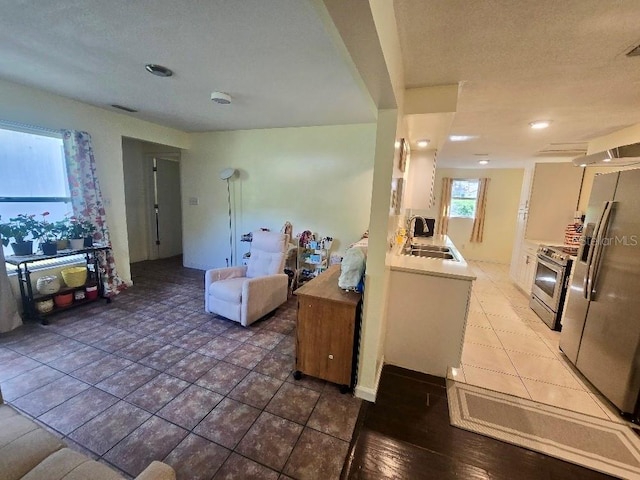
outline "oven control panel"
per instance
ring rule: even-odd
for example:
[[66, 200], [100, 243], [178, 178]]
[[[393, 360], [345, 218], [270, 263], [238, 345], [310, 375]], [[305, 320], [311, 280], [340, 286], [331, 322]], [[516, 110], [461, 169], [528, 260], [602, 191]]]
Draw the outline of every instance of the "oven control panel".
[[538, 257], [546, 258], [552, 261], [561, 265], [566, 265], [570, 259], [570, 255], [554, 247], [542, 245], [540, 245], [537, 251]]

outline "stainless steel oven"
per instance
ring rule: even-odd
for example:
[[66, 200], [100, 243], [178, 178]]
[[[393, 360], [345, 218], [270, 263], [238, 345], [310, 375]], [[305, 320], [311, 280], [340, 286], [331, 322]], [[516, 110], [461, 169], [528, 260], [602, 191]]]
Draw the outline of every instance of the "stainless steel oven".
[[553, 330], [561, 330], [560, 320], [567, 289], [567, 283], [571, 265], [571, 259], [569, 255], [556, 248], [542, 245], [538, 249], [536, 269], [532, 289], [532, 294], [530, 306], [543, 321]]

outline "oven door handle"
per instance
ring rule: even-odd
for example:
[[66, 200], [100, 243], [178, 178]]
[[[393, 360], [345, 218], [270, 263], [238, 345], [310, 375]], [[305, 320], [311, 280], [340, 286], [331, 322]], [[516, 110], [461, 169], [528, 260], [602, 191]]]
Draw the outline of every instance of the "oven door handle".
[[591, 264], [589, 265], [588, 272], [588, 278], [587, 282], [588, 286], [588, 292], [586, 299], [590, 301], [594, 299], [595, 282], [597, 277], [598, 269], [601, 258], [604, 245], [603, 242], [603, 238], [607, 231], [612, 209], [615, 202], [609, 201], [606, 204], [603, 217], [596, 241], [595, 249]]
[[[591, 266], [593, 262], [594, 251], [598, 243], [598, 237], [599, 239], [601, 225], [607, 209], [609, 202], [606, 201], [597, 223], [590, 241], [589, 250], [586, 263], [586, 267], [583, 282], [583, 297], [588, 300], [590, 300], [590, 287], [591, 277], [590, 279]], [[588, 237], [583, 237], [586, 241]]]
[[541, 256], [537, 256], [537, 261], [540, 263], [544, 265], [556, 273], [562, 273], [562, 271], [566, 268], [561, 265], [550, 261]]

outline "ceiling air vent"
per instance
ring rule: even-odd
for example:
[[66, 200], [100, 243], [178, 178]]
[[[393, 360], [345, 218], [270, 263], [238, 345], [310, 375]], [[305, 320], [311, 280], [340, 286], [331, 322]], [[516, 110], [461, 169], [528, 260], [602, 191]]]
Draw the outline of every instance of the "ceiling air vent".
[[114, 108], [131, 113], [135, 113], [138, 111], [136, 110], [131, 108], [116, 104], [114, 104], [110, 105]]
[[566, 143], [552, 143], [547, 146], [538, 152], [537, 152], [536, 156], [541, 157], [575, 157], [581, 155], [585, 155], [587, 151], [587, 143], [583, 142], [568, 142]]
[[625, 55], [629, 57], [640, 56], [640, 45], [638, 45], [628, 52], [628, 53]]

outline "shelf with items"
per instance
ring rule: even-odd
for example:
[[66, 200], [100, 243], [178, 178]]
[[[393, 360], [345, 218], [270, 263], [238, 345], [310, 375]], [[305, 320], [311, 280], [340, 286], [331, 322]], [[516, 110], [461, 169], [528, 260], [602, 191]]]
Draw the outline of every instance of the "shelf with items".
[[[27, 318], [40, 320], [45, 326], [48, 322], [45, 317], [52, 314], [104, 298], [109, 303], [111, 299], [104, 297], [104, 287], [100, 273], [98, 253], [110, 249], [103, 245], [75, 250], [70, 250], [59, 252], [54, 255], [44, 255], [10, 256], [6, 258], [6, 262], [16, 267], [23, 307], [23, 315]], [[80, 281], [78, 285], [60, 287], [60, 283], [53, 291], [46, 291], [42, 293], [35, 291], [31, 279], [31, 274], [39, 261], [67, 257], [73, 255], [83, 255], [86, 267], [86, 278]]]
[[329, 265], [329, 249], [321, 242], [313, 240], [298, 246], [297, 263], [297, 287], [316, 277], [327, 269]]

